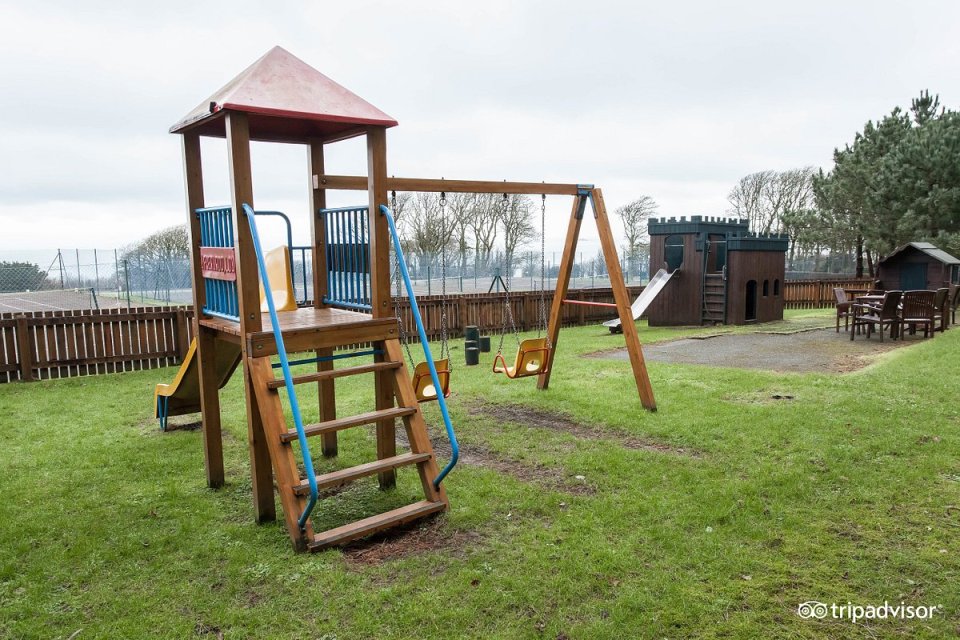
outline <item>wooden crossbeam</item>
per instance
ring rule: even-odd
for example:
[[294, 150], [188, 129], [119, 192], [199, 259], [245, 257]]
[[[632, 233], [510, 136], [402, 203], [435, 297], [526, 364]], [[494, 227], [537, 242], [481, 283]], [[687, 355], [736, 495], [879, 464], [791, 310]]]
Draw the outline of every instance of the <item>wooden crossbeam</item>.
[[[480, 181], [387, 177], [386, 184], [388, 191], [415, 192], [476, 193], [547, 195], [565, 195], [576, 196], [581, 188], [592, 188], [592, 185], [585, 185], [554, 183]], [[364, 191], [368, 189], [368, 177], [362, 176], [324, 175], [315, 176], [315, 184], [327, 189]]]

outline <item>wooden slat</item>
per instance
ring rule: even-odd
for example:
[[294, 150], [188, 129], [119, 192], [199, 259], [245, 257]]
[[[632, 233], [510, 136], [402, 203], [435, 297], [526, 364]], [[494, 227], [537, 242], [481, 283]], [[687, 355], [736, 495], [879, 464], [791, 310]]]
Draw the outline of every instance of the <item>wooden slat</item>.
[[[394, 369], [404, 366], [402, 362], [376, 362], [367, 364], [330, 370], [323, 370], [293, 377], [293, 384], [302, 384], [334, 379], [347, 376], [358, 375], [371, 372]], [[267, 387], [271, 389], [276, 389], [285, 386], [285, 381], [282, 378], [268, 381]]]
[[326, 531], [315, 535], [312, 543], [308, 545], [309, 551], [318, 551], [333, 546], [341, 545], [376, 533], [444, 510], [447, 506], [442, 502], [432, 502], [424, 500], [410, 505]]
[[[326, 490], [336, 488], [347, 484], [361, 478], [408, 465], [417, 464], [427, 461], [433, 456], [429, 454], [417, 454], [409, 452], [403, 454], [366, 463], [356, 466], [321, 475], [316, 477], [316, 482], [319, 490]], [[310, 494], [309, 481], [304, 479], [294, 489], [294, 493], [299, 496], [305, 496]]]
[[[546, 195], [577, 195], [579, 186], [575, 184], [522, 182], [431, 179], [388, 177], [386, 183], [387, 189], [391, 191], [417, 192], [476, 193]], [[367, 176], [325, 175], [318, 176], [319, 184], [327, 189], [350, 190], [367, 190]]]
[[[380, 410], [336, 419], [336, 420], [306, 425], [304, 431], [308, 437], [373, 423], [383, 420], [392, 420], [410, 415], [416, 412], [417, 408], [395, 407], [388, 409]], [[291, 429], [280, 436], [281, 442], [288, 443], [298, 439], [296, 429]]]

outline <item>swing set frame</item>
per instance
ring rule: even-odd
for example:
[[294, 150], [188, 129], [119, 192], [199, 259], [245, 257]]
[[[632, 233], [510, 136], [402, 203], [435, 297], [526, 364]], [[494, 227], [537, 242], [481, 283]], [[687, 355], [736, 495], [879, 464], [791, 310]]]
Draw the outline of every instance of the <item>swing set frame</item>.
[[[442, 193], [489, 193], [519, 195], [562, 195], [574, 197], [555, 289], [550, 309], [546, 342], [551, 346], [546, 355], [547, 363], [538, 377], [538, 390], [548, 389], [561, 326], [561, 311], [568, 293], [581, 226], [589, 202], [595, 220], [619, 318], [621, 322], [632, 371], [642, 406], [649, 411], [656, 411], [657, 406], [632, 312], [630, 298], [621, 270], [615, 242], [601, 189], [593, 184], [580, 184], [461, 180], [387, 177], [385, 190]], [[317, 175], [317, 188], [364, 191], [368, 189], [368, 178], [364, 176]]]

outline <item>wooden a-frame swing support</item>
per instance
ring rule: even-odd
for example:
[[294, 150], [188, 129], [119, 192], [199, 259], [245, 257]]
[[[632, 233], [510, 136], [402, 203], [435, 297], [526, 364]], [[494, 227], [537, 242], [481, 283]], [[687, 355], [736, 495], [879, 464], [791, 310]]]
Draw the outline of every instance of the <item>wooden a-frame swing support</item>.
[[[656, 404], [631, 308], [631, 303], [621, 269], [614, 239], [601, 190], [593, 185], [549, 183], [478, 181], [389, 177], [386, 181], [387, 191], [402, 191], [460, 193], [496, 193], [534, 195], [574, 195], [574, 200], [549, 317], [548, 330], [550, 348], [545, 369], [538, 377], [538, 388], [543, 390], [548, 388], [559, 336], [562, 306], [567, 294], [572, 273], [581, 224], [589, 201], [594, 214], [619, 318], [621, 322], [630, 362], [642, 405], [647, 410], [656, 411]], [[368, 186], [367, 177], [359, 176], [319, 175], [314, 178], [323, 189], [366, 190]]]

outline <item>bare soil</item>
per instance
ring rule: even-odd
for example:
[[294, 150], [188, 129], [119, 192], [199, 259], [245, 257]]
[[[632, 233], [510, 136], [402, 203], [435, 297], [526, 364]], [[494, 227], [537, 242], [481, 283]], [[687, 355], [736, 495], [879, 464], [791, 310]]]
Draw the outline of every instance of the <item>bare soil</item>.
[[[533, 483], [545, 488], [575, 495], [593, 495], [597, 489], [586, 482], [566, 474], [563, 470], [539, 465], [534, 465], [499, 454], [481, 445], [473, 444], [461, 444], [460, 451], [459, 464], [463, 464], [487, 468], [515, 478], [520, 481]], [[430, 437], [435, 454], [441, 457], [449, 458], [452, 454], [449, 442], [445, 437]], [[409, 446], [404, 431], [400, 428], [397, 432], [397, 442], [403, 446]]]
[[442, 515], [425, 520], [420, 520], [400, 528], [393, 529], [342, 548], [343, 558], [351, 565], [379, 565], [386, 562], [435, 551], [443, 551], [455, 555], [463, 552], [471, 546], [475, 546], [481, 542], [480, 533], [473, 531], [448, 531]]
[[626, 449], [651, 451], [659, 453], [699, 457], [700, 453], [689, 449], [675, 446], [648, 438], [643, 438], [601, 426], [582, 423], [563, 413], [534, 409], [525, 406], [507, 404], [475, 406], [470, 408], [470, 414], [492, 418], [497, 422], [564, 432], [581, 439], [612, 441]]

